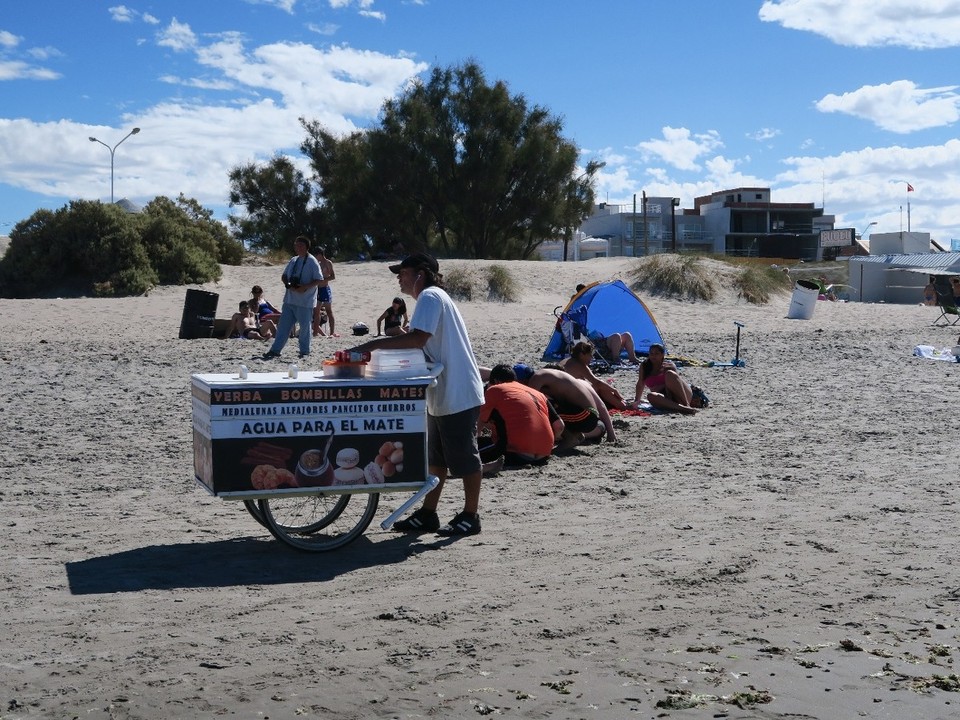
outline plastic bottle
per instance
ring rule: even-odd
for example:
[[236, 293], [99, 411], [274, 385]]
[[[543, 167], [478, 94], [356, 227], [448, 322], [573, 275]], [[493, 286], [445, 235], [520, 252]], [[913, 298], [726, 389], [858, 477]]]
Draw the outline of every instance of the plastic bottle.
[[245, 380], [248, 378], [248, 367], [242, 363], [239, 367], [239, 375], [240, 379]]
[[288, 377], [291, 379], [298, 379], [299, 367], [295, 364], [290, 364], [288, 370]]

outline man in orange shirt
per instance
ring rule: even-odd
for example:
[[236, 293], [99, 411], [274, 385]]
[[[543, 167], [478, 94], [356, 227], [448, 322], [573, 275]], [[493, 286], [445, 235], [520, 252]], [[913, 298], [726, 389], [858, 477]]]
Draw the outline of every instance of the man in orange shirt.
[[512, 367], [500, 364], [491, 369], [479, 420], [479, 430], [491, 429], [494, 444], [481, 448], [481, 459], [487, 464], [503, 456], [506, 465], [541, 464], [546, 461], [564, 430], [564, 424], [548, 399], [544, 394], [519, 382]]

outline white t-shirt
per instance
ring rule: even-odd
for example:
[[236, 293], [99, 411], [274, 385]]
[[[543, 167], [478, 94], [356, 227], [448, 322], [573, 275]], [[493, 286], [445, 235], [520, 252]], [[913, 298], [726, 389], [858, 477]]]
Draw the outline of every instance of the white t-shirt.
[[[288, 263], [284, 272], [289, 281], [304, 285], [322, 279], [322, 273], [319, 263], [314, 256], [308, 253], [303, 259], [295, 255]], [[294, 306], [314, 308], [317, 303], [318, 288], [314, 287], [305, 292], [296, 292], [287, 288], [283, 302]]]
[[460, 313], [447, 293], [440, 288], [430, 287], [423, 290], [417, 298], [414, 312], [410, 322], [410, 328], [431, 334], [423, 349], [428, 361], [442, 363], [443, 367], [436, 386], [427, 390], [427, 412], [434, 416], [440, 416], [454, 414], [483, 404], [483, 385], [466, 328]]

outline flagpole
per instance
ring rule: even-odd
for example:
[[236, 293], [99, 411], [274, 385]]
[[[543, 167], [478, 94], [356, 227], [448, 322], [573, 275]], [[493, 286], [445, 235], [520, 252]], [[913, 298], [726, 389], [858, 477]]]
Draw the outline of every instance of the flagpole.
[[911, 230], [911, 211], [910, 206], [909, 193], [914, 190], [913, 186], [908, 182], [906, 185], [907, 209], [907, 232], [909, 233]]

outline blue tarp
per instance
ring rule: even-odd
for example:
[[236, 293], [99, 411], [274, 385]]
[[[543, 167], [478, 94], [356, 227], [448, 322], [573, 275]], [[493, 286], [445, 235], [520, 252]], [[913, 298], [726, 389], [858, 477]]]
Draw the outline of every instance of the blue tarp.
[[[587, 309], [587, 330], [608, 336], [613, 333], [630, 332], [633, 337], [636, 353], [644, 355], [648, 353], [650, 345], [654, 343], [665, 344], [654, 317], [641, 299], [619, 280], [591, 284], [571, 299], [564, 311], [569, 313], [585, 305]], [[543, 356], [544, 361], [559, 360], [569, 355], [569, 348], [565, 347], [563, 336], [558, 330], [554, 330]]]

